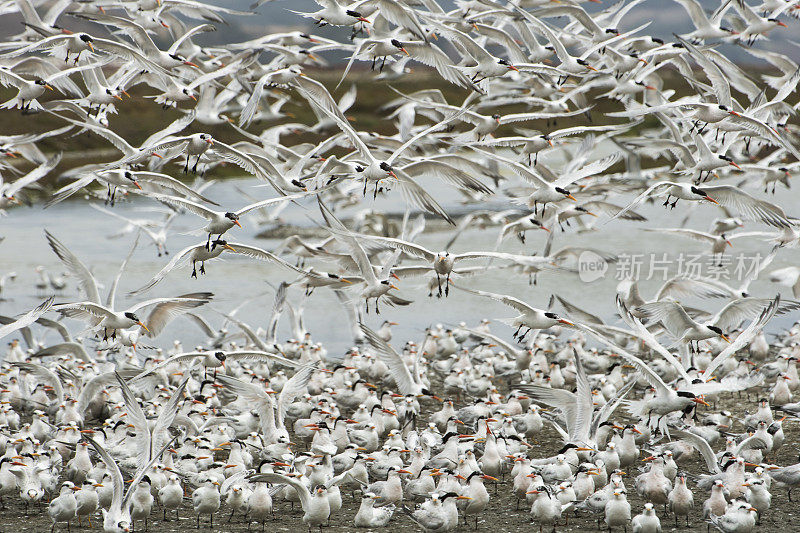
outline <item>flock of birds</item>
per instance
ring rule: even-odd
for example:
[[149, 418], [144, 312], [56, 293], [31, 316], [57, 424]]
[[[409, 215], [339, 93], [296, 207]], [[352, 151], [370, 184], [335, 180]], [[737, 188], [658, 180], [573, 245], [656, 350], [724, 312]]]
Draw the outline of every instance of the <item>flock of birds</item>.
[[[800, 13], [796, 0], [725, 1], [711, 15], [695, 0], [676, 0], [658, 9], [686, 9], [695, 27], [665, 40], [646, 34], [649, 22], [623, 32], [637, 0], [586, 11], [579, 0], [458, 0], [449, 12], [434, 0], [318, 0], [319, 11], [299, 14], [339, 40], [295, 30], [212, 47], [194, 42], [238, 11], [193, 0], [2, 1], [0, 13], [22, 15], [22, 31], [0, 43], [0, 83], [14, 95], [0, 106], [34, 131], [38, 116], [55, 117], [62, 125], [53, 131], [0, 136], [0, 210], [43, 199], [46, 208], [80, 192], [102, 216], [122, 220], [132, 248], [104, 295], [89, 263], [63, 243], [78, 238], [44, 231], [64, 275], [38, 269], [37, 290], [56, 294], [25, 314], [0, 317], [0, 338], [8, 342], [0, 378], [0, 498], [51, 518], [53, 528], [102, 516], [104, 532], [126, 531], [191, 510], [212, 525], [223, 503], [234, 519], [263, 526], [290, 503], [302, 507], [302, 527], [323, 529], [355, 497], [357, 528], [413, 523], [428, 533], [478, 525], [484, 513], [528, 513], [541, 530], [581, 513], [634, 533], [661, 532], [661, 520], [688, 519], [697, 505], [708, 525], [726, 533], [753, 532], [770, 512], [772, 491], [800, 487], [800, 464], [774, 464], [786, 423], [799, 416], [800, 325], [766, 335], [774, 315], [795, 312], [800, 303], [772, 292], [751, 296], [750, 284], [758, 279], [790, 288], [800, 298], [800, 267], [767, 270], [776, 256], [788, 262], [800, 238], [800, 225], [775, 196], [800, 169], [796, 93], [800, 70], [790, 57], [759, 46]], [[607, 322], [557, 294], [548, 301], [537, 286], [521, 296], [479, 290], [482, 271], [531, 279], [544, 270], [560, 280], [574, 277], [587, 250], [613, 263], [616, 251], [568, 246], [570, 234], [631, 227], [646, 221], [641, 208], [676, 209], [684, 222], [652, 231], [694, 238], [720, 257], [735, 238], [762, 245], [766, 259], [735, 287], [709, 277], [676, 275], [650, 300], [641, 295], [635, 278], [621, 282]], [[213, 294], [200, 278], [197, 291], [170, 297], [166, 279], [190, 262], [194, 279], [224, 253], [280, 266], [270, 322], [258, 325], [229, 310], [218, 328]], [[393, 306], [425, 307], [426, 296], [446, 299], [454, 289], [509, 306], [519, 315], [469, 326], [431, 326], [420, 343], [393, 340], [392, 321], [373, 331], [364, 322]], [[391, 135], [362, 131], [344, 115], [357, 100], [355, 86], [334, 99], [338, 86], [313, 79], [326, 53], [350, 58], [338, 84], [345, 83], [356, 60], [378, 83], [417, 78], [419, 90], [398, 92], [377, 113]], [[302, 311], [318, 291], [333, 291], [350, 323], [354, 347], [343, 354], [331, 353], [306, 330]], [[181, 117], [134, 147], [113, 129], [133, 89], [158, 106], [180, 109]], [[291, 236], [273, 251], [231, 240], [242, 223], [275, 223], [283, 210], [302, 212], [316, 226], [320, 241]], [[99, 137], [114, 155], [60, 171], [61, 154], [44, 154], [37, 143], [83, 134]], [[142, 287], [127, 287], [126, 304], [116, 297], [139, 239], [150, 239], [167, 263]], [[233, 165], [264, 183], [235, 205], [220, 206], [209, 189], [220, 165]], [[194, 322], [207, 335], [204, 344], [186, 352], [180, 340], [166, 350], [150, 344], [174, 320]], [[204, 223], [196, 244], [170, 254], [167, 244], [175, 220]], [[451, 241], [438, 253], [420, 244], [428, 218], [454, 225]], [[476, 230], [497, 233], [495, 249], [451, 253], [455, 240]], [[130, 219], [112, 209], [117, 201], [159, 206], [165, 214], [160, 220]], [[433, 189], [444, 186], [459, 196], [469, 211], [459, 219], [443, 207]], [[543, 251], [502, 252], [515, 237], [524, 244], [528, 231], [547, 237]], [[286, 102], [312, 109], [315, 124], [290, 123]], [[425, 280], [416, 303], [395, 290], [407, 279]], [[223, 124], [235, 142], [183, 130]], [[690, 228], [696, 213], [721, 212], [708, 231]], [[516, 509], [497, 509], [497, 484], [513, 491]], [[759, 68], [744, 68], [722, 53], [735, 48]], [[449, 103], [438, 86], [455, 85], [463, 99]], [[59, 296], [72, 279], [82, 295], [70, 302]], [[287, 316], [294, 338], [278, 339], [278, 324]], [[647, 503], [633, 517], [629, 486]], [[399, 209], [390, 214], [374, 207], [378, 196]], [[298, 133], [318, 136], [319, 143], [291, 143]], [[599, 117], [594, 106], [606, 102], [620, 109]], [[42, 178], [56, 176], [69, 183], [50, 190]], [[0, 292], [23, 276], [4, 272]], [[365, 210], [351, 221], [340, 214], [354, 206]], [[706, 301], [703, 309], [686, 305], [687, 297]], [[557, 127], [565, 119], [591, 124]]]

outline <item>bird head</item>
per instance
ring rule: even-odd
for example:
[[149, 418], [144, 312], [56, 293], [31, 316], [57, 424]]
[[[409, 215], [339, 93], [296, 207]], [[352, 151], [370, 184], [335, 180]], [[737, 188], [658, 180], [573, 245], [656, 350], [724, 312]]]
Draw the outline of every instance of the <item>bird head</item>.
[[216, 246], [220, 246], [225, 249], [235, 252], [237, 251], [227, 243], [227, 241], [221, 239], [217, 239], [213, 241], [212, 242], [212, 249], [216, 247]]
[[708, 195], [706, 191], [697, 187], [693, 186], [690, 189], [692, 193], [697, 195], [701, 197], [706, 200], [716, 204], [718, 203]]
[[565, 196], [565, 197], [574, 201], [577, 201], [575, 197], [567, 190], [560, 187], [555, 187], [555, 191]]
[[718, 335], [721, 338], [727, 342], [730, 342], [730, 340], [724, 333], [720, 327], [708, 325], [707, 328]]
[[233, 222], [233, 223], [241, 228], [242, 226], [240, 222], [239, 223], [239, 218], [238, 214], [231, 212], [227, 212], [223, 215]]
[[52, 87], [43, 80], [42, 79], [38, 79], [33, 82], [36, 84], [42, 86], [52, 91], [53, 89], [54, 91], [53, 87]]
[[726, 162], [730, 165], [733, 166], [741, 171], [741, 167], [728, 156], [724, 155], [718, 155], [719, 159], [720, 159]]
[[505, 66], [510, 70], [513, 70], [518, 72], [518, 68], [511, 64], [505, 59], [498, 59], [498, 64]]
[[393, 46], [407, 55], [410, 55], [406, 49], [401, 42], [396, 39], [392, 38], [390, 42]]
[[558, 321], [558, 322], [563, 324], [572, 326], [574, 324], [570, 322], [559, 317], [556, 313], [550, 312], [546, 312], [545, 311], [544, 316], [550, 319]]
[[92, 37], [87, 34], [83, 33], [78, 36], [81, 41], [87, 45], [90, 49], [90, 50], [94, 52], [93, 43], [94, 41]]
[[135, 177], [131, 172], [127, 171], [124, 172], [124, 177], [130, 181], [138, 188], [141, 190], [142, 188]]
[[397, 179], [397, 177], [393, 170], [393, 168], [386, 162], [381, 162], [379, 166], [380, 169], [384, 171], [389, 175]]
[[346, 10], [346, 14], [362, 22], [370, 23], [370, 21], [364, 17], [359, 12], [351, 10]]

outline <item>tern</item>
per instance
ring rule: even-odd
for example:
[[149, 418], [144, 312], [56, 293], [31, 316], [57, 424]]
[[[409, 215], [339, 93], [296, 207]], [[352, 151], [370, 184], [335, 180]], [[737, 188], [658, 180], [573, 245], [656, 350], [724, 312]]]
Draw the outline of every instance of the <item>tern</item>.
[[[517, 328], [514, 334], [514, 338], [521, 342], [532, 330], [538, 330], [547, 329], [559, 324], [564, 324], [568, 326], [574, 326], [575, 324], [558, 316], [556, 313], [535, 308], [512, 296], [459, 287], [461, 290], [497, 301], [520, 311], [522, 314], [514, 318], [500, 320], [511, 326]], [[520, 335], [520, 330], [524, 327], [527, 330]]]

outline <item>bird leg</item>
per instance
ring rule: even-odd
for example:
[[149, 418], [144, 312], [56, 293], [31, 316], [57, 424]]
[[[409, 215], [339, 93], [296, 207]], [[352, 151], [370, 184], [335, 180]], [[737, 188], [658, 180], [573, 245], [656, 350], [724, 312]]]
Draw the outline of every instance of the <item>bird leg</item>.
[[192, 261], [193, 269], [192, 273], [190, 277], [197, 279], [196, 261], [194, 260]]
[[449, 296], [449, 290], [450, 278], [450, 274], [448, 273], [446, 280], [445, 291], [445, 295], [446, 297]]
[[205, 275], [204, 262], [203, 260], [201, 263], [201, 265], [200, 270], [199, 270], [202, 275]]
[[189, 159], [189, 155], [187, 151], [187, 156], [185, 165], [183, 171], [185, 173], [189, 172], [188, 171]]
[[670, 206], [671, 209], [673, 209], [675, 208], [678, 201], [678, 198], [676, 198], [672, 203]]
[[[198, 164], [201, 156], [199, 155], [198, 155], [195, 163], [192, 169], [192, 172], [196, 174]], [[187, 164], [188, 162], [188, 154], [187, 156]]]
[[662, 205], [666, 207], [669, 203], [669, 200], [671, 195], [669, 194], [668, 194], [666, 199], [664, 203]]

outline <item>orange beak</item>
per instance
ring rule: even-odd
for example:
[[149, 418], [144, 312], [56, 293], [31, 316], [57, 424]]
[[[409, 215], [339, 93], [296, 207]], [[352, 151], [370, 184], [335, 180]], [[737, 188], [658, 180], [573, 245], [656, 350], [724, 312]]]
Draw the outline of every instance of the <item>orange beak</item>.
[[241, 229], [242, 227], [242, 226], [240, 222], [238, 220], [234, 220], [234, 224], [240, 227]]

